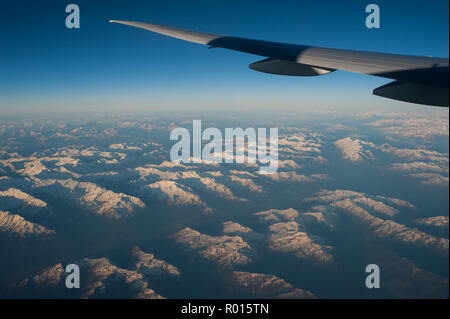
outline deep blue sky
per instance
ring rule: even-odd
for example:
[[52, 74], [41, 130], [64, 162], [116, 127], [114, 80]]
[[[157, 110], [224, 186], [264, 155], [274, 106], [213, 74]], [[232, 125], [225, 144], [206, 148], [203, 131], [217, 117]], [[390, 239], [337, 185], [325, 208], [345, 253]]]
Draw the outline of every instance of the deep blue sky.
[[[449, 0], [417, 1], [382, 1], [378, 0], [356, 1], [299, 1], [224, 1], [220, 0], [198, 1], [78, 1], [42, 1], [2, 1], [0, 16], [0, 112], [35, 112], [53, 110], [67, 111], [88, 110], [145, 109], [149, 110], [180, 109], [298, 108], [308, 109], [318, 107], [342, 108], [347, 106], [400, 108], [411, 105], [371, 96], [372, 89], [390, 80], [342, 72], [314, 78], [287, 77], [264, 74], [248, 69], [248, 64], [263, 58], [221, 49], [209, 50], [203, 46], [169, 38], [139, 29], [108, 23], [109, 19], [145, 21], [201, 31], [267, 40], [351, 49], [419, 55], [448, 57], [449, 45]], [[65, 6], [70, 3], [78, 4], [81, 11], [81, 29], [65, 29]], [[367, 29], [365, 25], [365, 6], [370, 3], [377, 3], [381, 10], [381, 29]]]

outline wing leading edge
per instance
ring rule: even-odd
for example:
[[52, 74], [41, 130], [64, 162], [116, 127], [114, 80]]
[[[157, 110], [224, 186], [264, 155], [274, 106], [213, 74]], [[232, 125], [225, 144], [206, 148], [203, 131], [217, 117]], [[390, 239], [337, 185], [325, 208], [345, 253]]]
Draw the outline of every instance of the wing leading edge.
[[110, 22], [123, 24], [148, 30], [157, 33], [187, 41], [205, 45], [248, 53], [269, 58], [249, 65], [252, 69], [262, 72], [286, 75], [308, 76], [325, 74], [337, 70], [342, 70], [393, 79], [395, 81], [374, 90], [375, 95], [407, 102], [448, 107], [449, 67], [448, 58], [424, 57], [348, 50], [309, 46], [250, 39], [193, 31], [147, 23], [128, 21], [110, 20]]

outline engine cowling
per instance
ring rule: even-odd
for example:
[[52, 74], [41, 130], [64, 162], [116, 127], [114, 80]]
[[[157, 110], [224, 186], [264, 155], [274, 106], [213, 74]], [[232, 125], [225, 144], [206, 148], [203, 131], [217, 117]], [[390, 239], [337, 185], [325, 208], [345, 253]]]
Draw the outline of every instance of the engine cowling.
[[420, 104], [445, 107], [449, 107], [449, 88], [444, 88], [412, 83], [406, 83], [398, 81], [394, 81], [373, 90], [374, 95], [401, 101]]
[[269, 58], [250, 64], [249, 68], [259, 72], [281, 75], [298, 76], [316, 76], [326, 74], [335, 71], [334, 69], [319, 68], [314, 66], [283, 60]]

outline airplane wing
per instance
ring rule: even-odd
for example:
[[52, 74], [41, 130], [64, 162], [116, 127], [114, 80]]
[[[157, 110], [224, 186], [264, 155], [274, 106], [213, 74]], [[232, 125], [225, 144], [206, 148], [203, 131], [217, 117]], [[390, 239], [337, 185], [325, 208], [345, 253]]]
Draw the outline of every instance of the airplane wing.
[[297, 76], [315, 76], [329, 73], [338, 70], [353, 72], [393, 79], [394, 81], [373, 90], [373, 94], [383, 97], [408, 102], [436, 106], [449, 107], [449, 58], [439, 58], [369, 52], [300, 45], [250, 39], [199, 32], [147, 23], [128, 21], [110, 20], [110, 22], [123, 24], [144, 29], [175, 38], [216, 48], [222, 48], [244, 52], [264, 57], [263, 60], [250, 64], [250, 68], [257, 71], [274, 74]]

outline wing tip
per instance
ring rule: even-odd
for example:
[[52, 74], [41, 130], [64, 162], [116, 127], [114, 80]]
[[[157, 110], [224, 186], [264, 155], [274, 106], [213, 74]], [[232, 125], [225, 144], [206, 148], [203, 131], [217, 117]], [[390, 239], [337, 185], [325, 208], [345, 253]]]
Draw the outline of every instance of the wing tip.
[[130, 22], [132, 21], [117, 20], [110, 19], [109, 22], [110, 23], [126, 24], [132, 23]]

